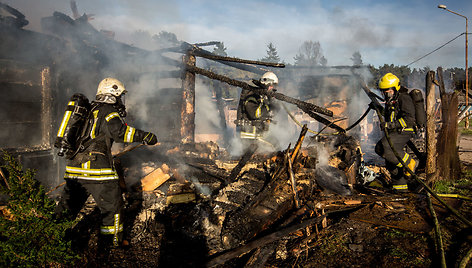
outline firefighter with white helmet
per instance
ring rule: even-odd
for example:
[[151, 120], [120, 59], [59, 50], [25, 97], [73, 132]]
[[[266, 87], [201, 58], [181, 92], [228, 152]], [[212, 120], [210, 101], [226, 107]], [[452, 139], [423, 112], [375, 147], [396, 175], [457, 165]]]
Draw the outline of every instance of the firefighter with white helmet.
[[[237, 113], [237, 118], [236, 123], [239, 134], [244, 147], [247, 148], [259, 142], [273, 147], [277, 146], [274, 138], [267, 137], [267, 133], [274, 113], [278, 108], [273, 99], [265, 94], [256, 93], [248, 89], [243, 89], [241, 93]], [[274, 90], [279, 81], [275, 73], [271, 72], [266, 72], [261, 76], [259, 80], [254, 80], [254, 82], [260, 89], [264, 89], [270, 91]]]
[[[400, 85], [400, 81], [398, 77], [391, 73], [387, 73], [379, 79], [378, 87], [385, 98], [385, 106], [383, 111], [383, 115], [386, 123], [385, 128], [388, 132], [389, 136], [394, 148], [400, 155], [404, 163], [414, 172], [418, 165], [418, 161], [413, 159], [411, 155], [404, 151], [407, 143], [410, 139], [414, 137], [416, 124], [415, 107], [413, 100], [408, 93], [408, 89]], [[408, 192], [407, 178], [411, 175], [407, 172], [403, 172], [403, 166], [397, 158], [391, 148], [385, 135], [376, 145], [375, 150], [378, 155], [385, 159], [386, 163], [386, 167], [392, 175], [393, 185], [393, 190], [397, 192]]]
[[122, 212], [123, 204], [121, 189], [118, 182], [118, 175], [113, 163], [111, 148], [113, 142], [124, 143], [141, 142], [148, 145], [153, 145], [157, 143], [157, 138], [155, 134], [137, 129], [126, 124], [124, 120], [126, 112], [123, 100], [124, 94], [127, 92], [122, 82], [115, 78], [104, 78], [99, 84], [95, 99], [91, 104], [88, 118], [88, 122], [81, 147], [75, 155], [67, 161], [65, 175], [66, 185], [56, 211], [57, 215], [62, 216], [66, 210], [69, 217], [75, 217], [91, 193], [102, 214], [101, 241], [111, 242], [113, 246], [121, 245], [123, 226]]
[[260, 81], [263, 84], [269, 86], [274, 86], [278, 84], [278, 77], [274, 74], [276, 73], [270, 72], [266, 72], [261, 76]]

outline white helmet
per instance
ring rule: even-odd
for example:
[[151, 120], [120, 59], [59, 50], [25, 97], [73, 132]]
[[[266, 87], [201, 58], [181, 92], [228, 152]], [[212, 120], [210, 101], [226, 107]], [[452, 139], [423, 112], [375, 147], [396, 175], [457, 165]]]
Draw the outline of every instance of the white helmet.
[[108, 77], [104, 79], [99, 83], [96, 96], [97, 95], [111, 95], [117, 97], [127, 92], [124, 87], [123, 83], [118, 80], [117, 79]]
[[278, 84], [278, 78], [274, 73], [269, 71], [263, 74], [260, 79], [260, 82], [265, 85], [274, 85]]

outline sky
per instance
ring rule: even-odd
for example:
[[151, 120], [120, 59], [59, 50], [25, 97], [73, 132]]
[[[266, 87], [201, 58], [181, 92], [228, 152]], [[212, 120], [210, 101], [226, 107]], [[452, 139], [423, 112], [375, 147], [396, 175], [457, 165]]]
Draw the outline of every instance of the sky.
[[[93, 14], [93, 18], [90, 22], [95, 28], [114, 31], [116, 40], [135, 45], [132, 34], [136, 31], [147, 31], [152, 35], [164, 31], [175, 33], [179, 40], [194, 43], [213, 41], [222, 41], [227, 49], [228, 56], [257, 60], [267, 55], [267, 45], [271, 42], [276, 48], [281, 60], [292, 64], [303, 42], [309, 41], [319, 42], [329, 65], [352, 65], [351, 57], [355, 51], [360, 52], [364, 64], [370, 64], [377, 67], [385, 64], [408, 65], [465, 32], [465, 19], [459, 16], [438, 8], [438, 4], [446, 5], [448, 9], [472, 18], [472, 0], [443, 0], [439, 1], [423, 0], [292, 0], [288, 1], [276, 0], [241, 0], [235, 1], [215, 0], [76, 0], [79, 13]], [[56, 11], [72, 16], [69, 0], [2, 0], [7, 4], [21, 11], [31, 23], [25, 29], [41, 31], [40, 18], [50, 16]], [[410, 68], [465, 67], [465, 34], [434, 53], [410, 65]], [[468, 27], [472, 33], [472, 26]]]

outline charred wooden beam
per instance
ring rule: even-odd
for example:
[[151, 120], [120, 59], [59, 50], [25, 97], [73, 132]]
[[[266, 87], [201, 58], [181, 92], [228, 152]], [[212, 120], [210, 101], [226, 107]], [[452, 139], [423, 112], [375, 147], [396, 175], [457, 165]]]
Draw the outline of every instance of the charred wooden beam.
[[0, 3], [0, 9], [2, 9], [14, 16], [17, 18], [13, 18], [5, 16], [0, 15], [0, 22], [8, 25], [18, 27], [16, 28], [21, 28], [29, 24], [29, 21], [25, 19], [25, 16], [20, 12], [16, 9], [6, 4]]
[[228, 174], [222, 169], [210, 168], [210, 167], [192, 163], [187, 163], [188, 166], [195, 168], [202, 171], [207, 174], [223, 183], [224, 185], [228, 184], [228, 179], [227, 181]]
[[187, 51], [196, 56], [202, 57], [213, 60], [239, 69], [243, 69], [249, 71], [259, 74], [266, 72], [266, 70], [262, 70], [258, 68], [246, 64], [252, 64], [265, 66], [272, 67], [284, 68], [285, 66], [284, 64], [276, 63], [263, 62], [261, 61], [247, 60], [231, 57], [223, 56], [219, 56], [212, 53], [208, 51], [202, 49], [194, 45], [182, 41], [181, 48], [184, 53]]
[[228, 182], [231, 182], [235, 180], [241, 171], [242, 169], [255, 153], [258, 147], [257, 143], [255, 143], [246, 150], [238, 163], [232, 170], [230, 175], [228, 179]]
[[302, 128], [302, 131], [301, 131], [297, 142], [291, 155], [291, 159], [292, 163], [295, 163], [299, 154], [300, 149], [303, 143], [305, 137], [308, 130], [306, 123]]
[[277, 242], [273, 242], [258, 248], [254, 252], [246, 263], [244, 267], [258, 268], [262, 268], [265, 267], [265, 264], [270, 256], [274, 253], [278, 245]]
[[256, 248], [261, 247], [267, 244], [278, 240], [286, 236], [291, 233], [311, 225], [317, 224], [323, 220], [327, 215], [323, 215], [321, 216], [305, 220], [299, 223], [285, 228], [262, 237], [258, 239], [252, 241], [238, 248], [229, 251], [223, 254], [214, 257], [207, 262], [207, 267], [213, 267], [217, 265], [223, 264], [227, 261], [231, 259], [235, 258]]
[[283, 64], [279, 63], [261, 62], [263, 61], [248, 60], [236, 58], [235, 57], [219, 56], [205, 51], [201, 49], [196, 49], [198, 50], [193, 50], [191, 53], [196, 56], [202, 57], [208, 59], [214, 60], [219, 62], [223, 61], [228, 62], [233, 62], [249, 64], [262, 65], [262, 66], [273, 67], [283, 68], [286, 66]]
[[[191, 72], [187, 72], [183, 75], [182, 84], [183, 91], [182, 94], [181, 121], [181, 139], [182, 143], [194, 142], [195, 138], [195, 79], [195, 73]], [[183, 57], [183, 62], [184, 66], [191, 66], [195, 67], [196, 61], [195, 56], [188, 54]]]
[[288, 172], [294, 196], [294, 200], [296, 207], [296, 208], [300, 208], [300, 200], [298, 197], [296, 179], [295, 181], [295, 177], [292, 166], [292, 162], [291, 158], [288, 153], [286, 153], [286, 157], [288, 161]]
[[263, 69], [258, 68], [249, 64], [259, 65], [271, 67], [285, 68], [285, 64], [264, 62], [251, 60], [246, 60], [232, 57], [220, 56], [214, 54], [208, 51], [202, 49], [197, 46], [198, 44], [190, 44], [182, 41], [181, 46], [177, 47], [161, 49], [154, 52], [162, 53], [163, 52], [188, 53], [201, 57], [217, 61], [218, 62], [238, 69], [250, 72], [261, 75], [267, 71]]
[[201, 46], [208, 46], [217, 45], [221, 43], [220, 41], [208, 41], [210, 42], [199, 43], [195, 43], [192, 45], [200, 47]]

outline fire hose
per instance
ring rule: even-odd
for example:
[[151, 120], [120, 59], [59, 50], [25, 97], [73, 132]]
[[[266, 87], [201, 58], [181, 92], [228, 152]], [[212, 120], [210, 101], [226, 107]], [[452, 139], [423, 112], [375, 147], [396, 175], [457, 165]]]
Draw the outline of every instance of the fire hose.
[[[370, 111], [373, 108], [369, 107], [359, 119], [350, 126], [344, 130], [346, 131], [346, 132], [350, 130], [360, 123], [367, 115]], [[282, 103], [282, 106], [289, 116], [298, 126], [303, 127], [303, 126], [288, 109], [284, 103]], [[330, 125], [325, 125], [325, 126], [321, 131], [317, 132], [313, 130], [309, 129], [308, 128], [308, 132], [318, 135], [322, 135], [320, 133]], [[322, 134], [323, 135], [337, 135], [341, 133], [339, 131], [334, 133], [328, 134]], [[346, 120], [348, 118], [341, 118], [336, 120], [335, 120], [331, 123], [337, 122], [342, 120]]]

